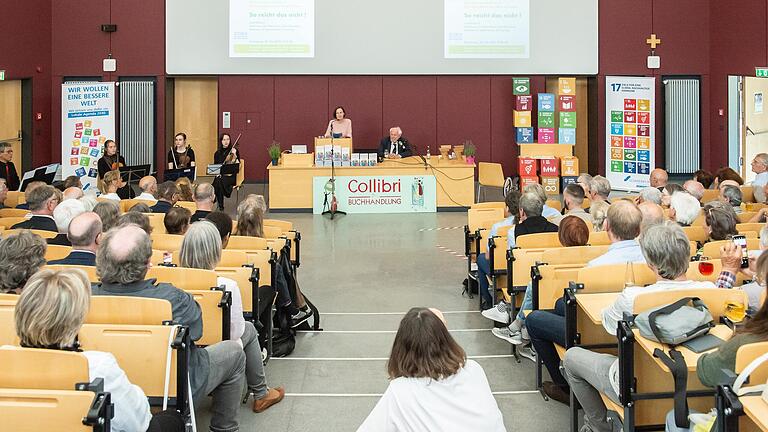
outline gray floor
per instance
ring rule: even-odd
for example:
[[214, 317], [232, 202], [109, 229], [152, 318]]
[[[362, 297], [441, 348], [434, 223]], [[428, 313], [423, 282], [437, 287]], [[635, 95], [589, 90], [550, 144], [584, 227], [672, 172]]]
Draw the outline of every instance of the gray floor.
[[[463, 256], [463, 225], [466, 219], [466, 212], [410, 215], [347, 215], [333, 221], [309, 214], [275, 214], [268, 217], [291, 220], [302, 233], [301, 255], [302, 263], [298, 273], [302, 289], [321, 311], [323, 332], [309, 332], [298, 335], [296, 350], [288, 359], [272, 359], [267, 367], [269, 385], [284, 385], [288, 394], [283, 402], [260, 414], [253, 413], [248, 405], [242, 408], [240, 416], [242, 430], [299, 431], [354, 431], [366, 416], [387, 386], [385, 364], [401, 315], [413, 306], [436, 307], [444, 311], [452, 334], [470, 356], [477, 356], [487, 375], [509, 431], [530, 431], [544, 432], [566, 430], [568, 423], [568, 408], [554, 401], [545, 402], [534, 390], [534, 364], [524, 358], [519, 365], [509, 358], [510, 345], [494, 337], [490, 331], [492, 324], [477, 312], [477, 298], [470, 300], [460, 295], [467, 264]], [[208, 404], [197, 407], [200, 430], [205, 430], [208, 423]]]

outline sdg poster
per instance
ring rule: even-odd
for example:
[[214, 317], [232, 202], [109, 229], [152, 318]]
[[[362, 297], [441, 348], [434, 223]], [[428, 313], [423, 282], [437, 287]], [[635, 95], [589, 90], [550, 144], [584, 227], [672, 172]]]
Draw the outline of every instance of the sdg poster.
[[84, 190], [88, 191], [96, 188], [98, 160], [101, 156], [104, 142], [109, 139], [115, 139], [115, 86], [113, 82], [100, 82], [96, 83], [62, 84], [62, 179], [75, 174], [80, 177]]
[[606, 176], [615, 190], [636, 191], [650, 185], [649, 175], [655, 164], [655, 78], [643, 77], [621, 77], [607, 76], [606, 81]]

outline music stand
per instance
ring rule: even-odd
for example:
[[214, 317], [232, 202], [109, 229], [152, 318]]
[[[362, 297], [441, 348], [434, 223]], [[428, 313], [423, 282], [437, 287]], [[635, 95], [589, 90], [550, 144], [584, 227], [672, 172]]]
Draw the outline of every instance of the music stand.
[[29, 183], [35, 181], [41, 181], [49, 185], [53, 183], [57, 172], [61, 164], [49, 164], [24, 173], [21, 184], [18, 191], [24, 192]]
[[229, 176], [236, 175], [239, 173], [240, 167], [240, 163], [236, 163], [232, 164], [224, 164], [221, 166], [220, 173], [221, 176]]
[[187, 177], [191, 182], [194, 182], [195, 176], [195, 167], [188, 167], [190, 168], [173, 169], [169, 169], [165, 170], [164, 175], [164, 181], [175, 181], [179, 178], [183, 177]]
[[150, 169], [150, 164], [142, 164], [144, 165], [129, 166], [125, 166], [120, 168], [120, 172], [122, 180], [127, 184], [132, 184], [137, 183], [145, 176], [149, 175]]

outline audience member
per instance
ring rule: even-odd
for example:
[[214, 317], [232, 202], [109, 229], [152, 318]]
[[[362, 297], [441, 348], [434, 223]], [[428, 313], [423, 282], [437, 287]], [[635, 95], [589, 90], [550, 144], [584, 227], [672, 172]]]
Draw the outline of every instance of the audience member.
[[669, 183], [661, 189], [662, 195], [662, 201], [661, 205], [666, 208], [668, 208], [670, 204], [671, 197], [674, 193], [679, 192], [684, 192], [683, 187], [678, 184], [674, 183]]
[[581, 186], [584, 190], [585, 194], [585, 196], [591, 196], [590, 193], [590, 184], [593, 178], [590, 174], [586, 173], [580, 173], [578, 177], [577, 178], [577, 184]]
[[549, 220], [558, 226], [566, 216], [575, 216], [592, 225], [594, 222], [594, 218], [583, 209], [582, 205], [585, 197], [583, 188], [576, 184], [568, 184], [563, 191], [563, 203], [566, 211], [564, 215], [559, 215]]
[[92, 195], [86, 195], [79, 199], [83, 204], [86, 211], [93, 211], [93, 210], [98, 203], [98, 200]]
[[7, 186], [5, 179], [0, 178], [0, 209], [6, 208], [5, 204], [4, 203], [7, 198], [8, 189]]
[[72, 186], [64, 189], [63, 194], [63, 201], [70, 200], [75, 199], [73, 200], [78, 200], [84, 196], [84, 193], [82, 189], [78, 187]]
[[591, 203], [589, 211], [594, 220], [593, 226], [593, 230], [596, 232], [604, 231], [604, 222], [606, 218], [609, 205], [606, 201], [596, 201]]
[[[509, 227], [508, 236], [509, 238], [509, 231], [513, 231], [517, 216], [519, 213], [520, 192], [512, 190], [505, 197], [504, 219], [493, 224], [488, 234], [487, 238], [490, 244], [490, 239], [498, 235], [498, 230], [503, 227]], [[489, 290], [489, 284], [486, 276], [490, 273], [490, 265], [488, 252], [477, 255], [477, 279], [478, 287], [481, 298], [481, 309], [489, 309], [493, 304], [494, 295]]]
[[119, 208], [117, 203], [113, 201], [104, 201], [97, 203], [93, 210], [100, 218], [103, 226], [103, 232], [107, 232], [116, 225], [120, 214]]
[[646, 187], [641, 190], [638, 197], [636, 201], [637, 205], [645, 202], [649, 202], [661, 205], [662, 201], [662, 193], [659, 188], [651, 187]]
[[[31, 181], [27, 186], [24, 192], [27, 197], [33, 190], [39, 187], [47, 185], [46, 183], [41, 181]], [[23, 203], [17, 204], [16, 208], [21, 209], [30, 210], [29, 203], [28, 201]], [[11, 191], [15, 189], [10, 188]]]
[[152, 176], [145, 176], [140, 179], [139, 184], [139, 188], [143, 191], [140, 195], [135, 198], [137, 199], [144, 200], [153, 202], [157, 201], [156, 195], [158, 190], [158, 187], [156, 178]]
[[650, 187], [656, 188], [660, 190], [667, 185], [668, 181], [668, 175], [665, 170], [660, 168], [655, 168], [657, 169], [652, 170], [650, 174]]
[[58, 232], [56, 224], [53, 218], [53, 213], [56, 207], [61, 200], [61, 192], [50, 186], [44, 184], [25, 194], [26, 198], [26, 202], [32, 215], [30, 219], [16, 224], [11, 227], [13, 229], [31, 229]]
[[442, 313], [436, 309], [412, 308], [401, 321], [387, 365], [390, 383], [385, 393], [359, 428], [358, 432], [379, 431], [383, 430], [466, 431], [502, 432], [506, 430], [496, 401], [493, 396], [486, 376], [481, 366], [473, 360], [468, 360], [464, 351], [453, 338], [447, 328]]
[[118, 226], [123, 226], [133, 224], [139, 227], [143, 230], [149, 235], [151, 235], [153, 230], [148, 216], [142, 212], [133, 211], [129, 211], [120, 216], [118, 220]]
[[[57, 271], [49, 270], [40, 271], [30, 279], [18, 301], [14, 313], [16, 333], [19, 337], [21, 345], [28, 348], [38, 348], [71, 351], [78, 351], [77, 335], [89, 310], [90, 300], [90, 284], [85, 273], [77, 268]], [[125, 431], [147, 431], [152, 417], [147, 397], [139, 386], [132, 384], [111, 353], [87, 350], [82, 352], [88, 361], [89, 379], [104, 378], [104, 391], [110, 392], [111, 400], [114, 405], [114, 415], [111, 421], [112, 430]]]
[[190, 202], [193, 201], [193, 186], [190, 180], [186, 177], [179, 177], [175, 183], [179, 192], [179, 201], [186, 201]]
[[216, 198], [215, 196], [214, 187], [208, 183], [201, 183], [196, 186], [194, 194], [194, 199], [197, 208], [191, 217], [191, 222], [193, 223], [205, 218], [213, 209], [214, 203]]
[[740, 269], [746, 279], [752, 281], [744, 284], [740, 288], [747, 293], [749, 298], [749, 308], [753, 310], [757, 310], [761, 307], [763, 299], [761, 297], [765, 291], [766, 284], [766, 280], [763, 280], [761, 275], [766, 273], [757, 270], [757, 261], [764, 253], [768, 248], [768, 225], [762, 227], [759, 235], [760, 241], [759, 243], [760, 251], [750, 251], [749, 258], [749, 267]]
[[152, 210], [146, 203], [140, 202], [132, 206], [128, 211], [129, 212], [146, 213], [152, 213]]
[[191, 212], [187, 209], [182, 207], [173, 207], [165, 214], [163, 222], [166, 229], [166, 234], [184, 235], [188, 228], [190, 223]]
[[589, 228], [584, 220], [576, 216], [569, 215], [563, 218], [559, 226], [558, 233], [558, 237], [560, 242], [563, 247], [568, 247], [583, 246], [587, 244], [589, 240]]
[[[625, 288], [619, 295], [615, 302], [602, 311], [602, 320], [605, 330], [612, 335], [616, 334], [618, 321], [623, 319], [623, 313], [633, 313], [634, 299], [640, 294], [658, 291], [698, 288], [715, 288], [715, 285], [707, 281], [703, 282], [687, 280], [686, 274], [689, 264], [690, 247], [688, 238], [679, 226], [671, 222], [648, 228], [641, 238], [642, 249], [650, 268], [657, 275], [657, 282], [649, 286], [633, 286]], [[592, 431], [611, 431], [612, 427], [606, 420], [606, 409], [598, 391], [602, 392], [610, 399], [618, 403], [618, 358], [612, 355], [597, 353], [576, 347], [568, 350], [563, 361], [565, 372], [571, 385], [571, 389], [584, 409], [586, 427]], [[723, 269], [738, 270], [738, 261], [735, 250], [730, 252], [723, 262]]]
[[263, 198], [259, 195], [250, 194], [237, 206], [237, 222], [236, 235], [243, 236], [264, 237], [263, 228], [264, 211]]
[[745, 184], [742, 178], [736, 171], [729, 167], [723, 167], [717, 171], [714, 175], [714, 179], [713, 184], [715, 188], [719, 188], [720, 184], [721, 183], [726, 180], [731, 180], [737, 183], [739, 186]]
[[29, 278], [46, 262], [45, 257], [47, 246], [43, 238], [26, 230], [24, 230], [0, 240], [0, 293], [6, 293], [19, 294]]
[[65, 200], [55, 208], [53, 215], [59, 234], [55, 237], [48, 240], [48, 244], [71, 246], [71, 244], [67, 237], [69, 226], [72, 220], [77, 216], [85, 212], [85, 206], [78, 200]]
[[752, 181], [753, 191], [756, 202], [761, 203], [766, 203], [766, 198], [765, 187], [768, 186], [768, 153], [758, 153], [753, 159], [751, 165], [752, 172], [756, 174], [756, 178]]
[[120, 173], [117, 169], [113, 171], [110, 171], [105, 174], [103, 179], [100, 183], [102, 195], [99, 197], [116, 201], [122, 200], [117, 191], [126, 185], [122, 180]]
[[589, 188], [590, 192], [590, 198], [592, 202], [599, 201], [604, 201], [610, 204], [608, 197], [611, 191], [611, 186], [609, 181], [604, 177], [599, 175], [592, 178]]
[[725, 240], [738, 233], [736, 229], [736, 225], [738, 221], [737, 217], [731, 206], [725, 203], [718, 201], [713, 201], [706, 204], [703, 209], [705, 220], [704, 226], [709, 236], [709, 240]]
[[526, 192], [520, 198], [518, 222], [517, 222], [513, 236], [513, 241], [507, 243], [510, 249], [515, 247], [517, 238], [522, 235], [549, 232], [558, 232], [558, 227], [543, 217], [542, 212], [544, 204], [538, 194], [531, 192]]
[[[182, 325], [188, 326], [192, 341], [199, 340], [202, 335], [202, 322], [201, 309], [190, 294], [170, 284], [157, 282], [153, 279], [145, 280], [152, 254], [150, 237], [139, 227], [128, 225], [110, 230], [104, 235], [97, 253], [97, 271], [102, 283], [93, 285], [93, 295], [131, 296], [163, 299], [171, 302], [173, 320]], [[210, 425], [210, 430], [239, 430], [239, 412], [245, 367], [245, 355], [238, 341], [225, 340], [202, 349], [191, 343], [189, 369], [191, 388], [194, 399], [198, 401], [210, 394], [213, 395]]]
[[546, 204], [547, 200], [547, 196], [545, 191], [542, 185], [536, 183], [528, 185], [523, 188], [522, 194], [529, 193], [534, 193], [539, 199], [543, 204], [541, 216], [547, 219], [556, 217], [560, 216], [560, 212]]
[[626, 200], [620, 200], [610, 205], [605, 222], [605, 230], [611, 243], [606, 253], [590, 261], [587, 265], [588, 267], [631, 262], [644, 262], [643, 254], [636, 239], [639, 235], [642, 222], [642, 214], [636, 204]]
[[[243, 303], [237, 282], [228, 278], [218, 277], [216, 286], [222, 286], [232, 294], [230, 330], [230, 339], [240, 342], [246, 355], [245, 370], [248, 391], [254, 398], [253, 411], [261, 412], [282, 400], [286, 391], [281, 387], [273, 388], [267, 388], [261, 349], [258, 339], [258, 333], [252, 322], [243, 320]], [[180, 267], [214, 270], [220, 262], [222, 250], [220, 237], [218, 229], [209, 221], [202, 221], [192, 224], [183, 239], [180, 251]]]
[[711, 189], [713, 185], [715, 178], [713, 174], [708, 171], [699, 169], [693, 175], [693, 181], [697, 181], [703, 185], [705, 189]]
[[179, 194], [178, 189], [175, 183], [170, 181], [166, 181], [157, 186], [157, 195], [158, 201], [151, 209], [153, 213], [167, 213], [175, 204], [179, 199]]
[[703, 184], [695, 180], [687, 180], [683, 185], [684, 190], [696, 199], [700, 204], [706, 189]]
[[670, 220], [674, 221], [681, 226], [689, 226], [698, 218], [701, 213], [701, 209], [699, 201], [691, 195], [685, 192], [677, 192], [672, 195], [670, 203], [669, 216]]
[[660, 205], [649, 201], [642, 202], [638, 206], [642, 216], [641, 229], [641, 233], [645, 231], [650, 226], [663, 223], [665, 219], [664, 211]]
[[222, 242], [222, 248], [226, 248], [230, 237], [232, 232], [233, 225], [233, 221], [231, 217], [226, 213], [221, 211], [213, 211], [206, 216], [205, 220], [212, 222], [216, 227], [219, 232]]
[[741, 206], [742, 202], [742, 193], [739, 187], [725, 185], [720, 188], [720, 194], [719, 199], [723, 202], [729, 205], [733, 208], [734, 212], [738, 214], [742, 212]]
[[15, 166], [13, 162], [13, 148], [9, 142], [4, 141], [0, 141], [0, 178], [4, 178], [10, 190], [18, 190], [20, 185], [20, 180]]
[[70, 188], [74, 188], [82, 190], [83, 185], [82, 184], [80, 177], [75, 175], [72, 175], [67, 177], [64, 181], [62, 185], [63, 186], [63, 190], [65, 191]]
[[50, 261], [48, 264], [55, 265], [68, 265], [95, 266], [96, 252], [100, 243], [102, 232], [102, 224], [101, 220], [97, 214], [93, 212], [84, 212], [74, 217], [68, 227], [68, 231], [67, 235], [72, 246], [72, 250], [68, 256], [59, 260]]

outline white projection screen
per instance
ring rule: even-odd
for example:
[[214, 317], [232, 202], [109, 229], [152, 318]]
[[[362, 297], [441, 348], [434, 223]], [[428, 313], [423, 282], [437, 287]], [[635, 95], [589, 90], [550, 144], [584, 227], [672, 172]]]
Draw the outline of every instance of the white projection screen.
[[354, 75], [513, 74], [557, 74], [596, 75], [598, 70], [598, 0], [244, 0], [166, 0], [166, 72], [171, 75], [222, 74]]

